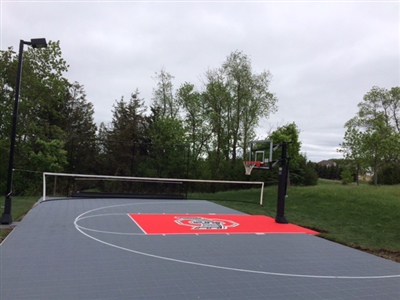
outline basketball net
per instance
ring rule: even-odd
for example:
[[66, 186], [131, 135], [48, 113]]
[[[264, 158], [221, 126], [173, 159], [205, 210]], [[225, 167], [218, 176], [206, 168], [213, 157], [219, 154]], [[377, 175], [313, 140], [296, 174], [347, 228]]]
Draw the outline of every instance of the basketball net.
[[255, 161], [245, 161], [243, 162], [245, 169], [245, 174], [247, 175], [251, 175], [251, 173], [254, 167], [256, 166], [257, 162]]

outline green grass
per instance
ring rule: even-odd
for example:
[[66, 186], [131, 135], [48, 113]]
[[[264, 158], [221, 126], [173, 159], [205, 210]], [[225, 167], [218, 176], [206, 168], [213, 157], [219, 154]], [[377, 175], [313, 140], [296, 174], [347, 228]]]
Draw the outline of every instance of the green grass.
[[[289, 222], [320, 231], [321, 237], [353, 247], [375, 252], [384, 250], [400, 254], [400, 232], [399, 228], [400, 206], [400, 186], [373, 186], [364, 184], [359, 186], [353, 185], [344, 186], [337, 182], [327, 181], [320, 181], [317, 186], [307, 187], [289, 187], [288, 192], [285, 215]], [[264, 194], [264, 208], [258, 205], [259, 189], [211, 194], [194, 194], [195, 199], [209, 199], [219, 204], [250, 214], [262, 214], [275, 217], [276, 209], [277, 187], [267, 187]]]
[[[12, 200], [12, 216], [14, 221], [20, 221], [23, 217], [33, 206], [38, 200], [40, 197], [35, 196], [37, 197], [13, 197]], [[0, 242], [10, 233], [12, 229], [10, 228], [1, 228], [0, 231]], [[1, 214], [3, 213], [4, 209], [4, 199], [2, 199], [3, 201], [1, 206]]]

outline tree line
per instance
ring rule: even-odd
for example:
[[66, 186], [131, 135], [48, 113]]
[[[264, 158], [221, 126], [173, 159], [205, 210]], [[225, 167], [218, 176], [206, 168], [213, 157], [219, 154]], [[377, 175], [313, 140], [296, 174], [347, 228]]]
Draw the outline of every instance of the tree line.
[[363, 99], [358, 105], [358, 111], [355, 116], [345, 123], [346, 130], [343, 143], [341, 143], [338, 151], [342, 153], [344, 157], [343, 167], [348, 173], [355, 174], [357, 179], [362, 175], [369, 174], [373, 176], [373, 182], [375, 185], [382, 184], [400, 184], [400, 87], [393, 87], [389, 89], [374, 86], [371, 90], [364, 95]]
[[334, 160], [336, 161], [331, 160], [333, 164], [318, 164], [320, 163], [315, 164], [315, 168], [317, 172], [319, 178], [334, 180], [341, 180], [342, 178], [342, 174], [343, 170], [341, 166], [340, 167], [342, 160]]
[[400, 87], [393, 87], [390, 89], [373, 86], [370, 91], [365, 94], [362, 100], [358, 105], [358, 110], [353, 118], [347, 121], [344, 126], [346, 129], [344, 136], [344, 141], [339, 145], [338, 152], [343, 153], [343, 159], [331, 159], [329, 165], [325, 164], [316, 164], [316, 169], [319, 177], [322, 178], [340, 180], [345, 184], [352, 182], [359, 184], [360, 177], [371, 182], [370, 183], [375, 185], [384, 184], [390, 185], [395, 184], [400, 184]]
[[[173, 76], [163, 69], [155, 75], [156, 85], [153, 91], [152, 104], [147, 108], [138, 88], [132, 92], [128, 100], [122, 97], [112, 105], [112, 120], [108, 123], [94, 124], [94, 106], [87, 98], [84, 86], [77, 82], [71, 82], [64, 77], [70, 67], [63, 58], [60, 43], [51, 41], [45, 49], [27, 49], [24, 54], [15, 154], [13, 194], [33, 193], [39, 191], [40, 172], [57, 172], [130, 176], [218, 179], [232, 180], [245, 178], [242, 162], [248, 155], [248, 144], [255, 136], [255, 130], [261, 117], [266, 118], [277, 111], [277, 98], [269, 89], [271, 75], [269, 71], [254, 73], [249, 57], [239, 50], [230, 53], [220, 67], [206, 71], [203, 85], [199, 91], [191, 82], [185, 82], [175, 89], [173, 85]], [[5, 190], [7, 168], [18, 55], [10, 48], [0, 52], [0, 153], [2, 160], [0, 168], [0, 188]], [[276, 142], [293, 140], [292, 160], [293, 182], [303, 184], [307, 160], [300, 152], [299, 130], [293, 122], [278, 129], [269, 136]], [[262, 180], [273, 180], [274, 175], [255, 174]]]
[[[248, 143], [255, 138], [255, 130], [261, 118], [266, 118], [277, 111], [277, 98], [269, 89], [271, 75], [269, 71], [254, 73], [249, 57], [239, 50], [230, 53], [220, 67], [205, 71], [202, 89], [197, 89], [193, 83], [185, 82], [176, 89], [173, 84], [173, 76], [164, 69], [154, 75], [156, 83], [150, 107], [146, 106], [138, 88], [126, 99], [122, 97], [112, 104], [112, 121], [97, 125], [94, 121], [94, 105], [88, 100], [83, 84], [65, 79], [69, 66], [63, 58], [59, 42], [49, 42], [47, 49], [27, 49], [24, 53], [16, 143], [14, 182], [13, 190], [15, 194], [32, 193], [40, 189], [41, 171], [130, 176], [245, 180], [242, 163], [248, 156]], [[337, 178], [339, 169], [354, 174], [373, 173], [375, 183], [400, 183], [399, 157], [400, 149], [399, 127], [400, 87], [395, 87], [389, 90], [373, 86], [360, 104], [358, 114], [344, 125], [347, 129], [339, 151], [345, 156], [334, 173], [308, 161], [305, 155], [300, 152], [299, 130], [294, 122], [280, 127], [263, 138], [274, 140], [274, 144], [285, 141], [293, 141], [289, 148], [290, 164], [290, 180], [291, 184], [308, 185], [316, 184], [318, 176]], [[12, 49], [0, 52], [0, 188], [5, 190], [18, 56]], [[273, 172], [253, 172], [252, 179], [276, 183], [277, 175]]]

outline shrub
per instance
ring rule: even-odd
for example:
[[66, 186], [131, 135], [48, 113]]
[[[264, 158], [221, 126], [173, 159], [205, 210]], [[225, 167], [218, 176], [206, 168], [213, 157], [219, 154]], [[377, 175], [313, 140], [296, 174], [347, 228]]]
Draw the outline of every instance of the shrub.
[[392, 185], [399, 184], [400, 182], [400, 164], [391, 164], [393, 165], [388, 165], [383, 167], [379, 172], [378, 170], [378, 184], [388, 185]]
[[346, 185], [352, 182], [353, 182], [354, 178], [354, 177], [350, 171], [351, 170], [346, 169], [341, 172], [341, 176], [342, 184]]

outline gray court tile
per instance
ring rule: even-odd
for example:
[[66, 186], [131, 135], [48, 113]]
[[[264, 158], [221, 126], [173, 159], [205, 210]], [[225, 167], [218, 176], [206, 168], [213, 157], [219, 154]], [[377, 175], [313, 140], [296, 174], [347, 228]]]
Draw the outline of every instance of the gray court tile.
[[400, 265], [314, 236], [300, 234], [242, 235], [187, 235], [145, 236], [129, 217], [127, 213], [161, 213], [238, 214], [242, 213], [205, 201], [191, 201], [111, 199], [45, 201], [33, 208], [0, 247], [0, 300], [38, 299], [249, 299], [400, 299], [400, 277], [376, 278], [365, 277], [400, 275]]

